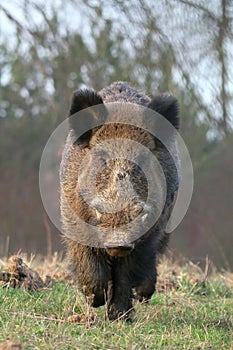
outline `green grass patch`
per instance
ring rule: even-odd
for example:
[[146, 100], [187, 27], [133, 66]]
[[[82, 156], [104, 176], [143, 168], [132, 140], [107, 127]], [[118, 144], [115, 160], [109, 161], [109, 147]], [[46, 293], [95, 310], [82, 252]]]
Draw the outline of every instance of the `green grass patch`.
[[[197, 269], [190, 272], [188, 267], [176, 267], [177, 271], [174, 274], [174, 268], [167, 264], [167, 268], [161, 272], [158, 290], [153, 296], [150, 304], [142, 304], [135, 302], [135, 312], [133, 322], [129, 324], [123, 321], [109, 322], [105, 316], [106, 311], [104, 307], [89, 310], [82, 295], [78, 292], [73, 282], [56, 278], [50, 287], [38, 292], [30, 292], [19, 289], [4, 288], [0, 287], [0, 344], [8, 339], [12, 341], [19, 341], [27, 349], [58, 349], [62, 350], [71, 349], [125, 349], [129, 350], [146, 349], [203, 349], [207, 350], [224, 349], [232, 349], [233, 339], [233, 322], [232, 317], [233, 305], [232, 274], [224, 275], [215, 274], [208, 279]], [[77, 313], [90, 313], [91, 311], [97, 314], [96, 321], [92, 324], [69, 323], [68, 316]]]

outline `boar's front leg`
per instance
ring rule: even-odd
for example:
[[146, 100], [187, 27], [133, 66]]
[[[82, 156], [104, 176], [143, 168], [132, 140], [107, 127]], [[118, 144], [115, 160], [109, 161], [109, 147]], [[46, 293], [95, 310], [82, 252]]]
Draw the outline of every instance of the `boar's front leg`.
[[151, 277], [149, 277], [139, 286], [135, 287], [135, 291], [137, 296], [137, 299], [141, 302], [143, 301], [148, 302], [155, 291], [156, 279], [156, 272], [154, 272]]
[[111, 271], [110, 267], [107, 262], [105, 253], [99, 249], [84, 246], [75, 242], [69, 243], [68, 250], [69, 257], [73, 264], [73, 271], [79, 285], [79, 288], [83, 293], [86, 297], [88, 302], [91, 306], [97, 307], [105, 304], [107, 296], [108, 283], [111, 278]]
[[129, 275], [127, 269], [127, 263], [126, 258], [115, 258], [113, 262], [112, 269], [112, 279], [108, 286], [108, 316], [110, 320], [114, 320], [120, 318], [122, 318], [126, 320], [130, 320], [130, 313], [132, 310], [132, 289]]

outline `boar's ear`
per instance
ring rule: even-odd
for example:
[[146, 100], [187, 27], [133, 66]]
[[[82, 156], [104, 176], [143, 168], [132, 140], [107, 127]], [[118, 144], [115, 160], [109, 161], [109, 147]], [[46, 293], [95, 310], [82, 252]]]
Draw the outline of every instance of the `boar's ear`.
[[78, 112], [83, 109], [88, 108], [88, 107], [100, 104], [103, 104], [103, 101], [101, 97], [96, 91], [89, 89], [81, 89], [74, 92], [70, 109], [70, 111], [69, 115], [72, 115]]
[[179, 129], [179, 108], [177, 100], [172, 96], [164, 94], [156, 97], [153, 99], [151, 101], [148, 105], [149, 108], [152, 109], [157, 112], [163, 116], [177, 129]]
[[[70, 109], [69, 114], [69, 123], [70, 127], [73, 131], [74, 136], [77, 136], [75, 141], [81, 145], [86, 146], [88, 143], [92, 135], [96, 130], [97, 128], [95, 127], [97, 123], [104, 123], [106, 117], [107, 111], [104, 105], [101, 97], [96, 91], [89, 89], [81, 89], [74, 92]], [[81, 117], [75, 114], [83, 109]], [[90, 108], [97, 105], [101, 105], [97, 108]]]

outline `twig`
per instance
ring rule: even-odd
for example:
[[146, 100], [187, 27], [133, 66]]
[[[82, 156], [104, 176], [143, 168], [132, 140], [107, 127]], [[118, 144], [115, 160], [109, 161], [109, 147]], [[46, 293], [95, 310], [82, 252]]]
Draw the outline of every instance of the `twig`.
[[[52, 317], [47, 317], [42, 315], [36, 314], [34, 315], [28, 314], [24, 312], [23, 313], [22, 311], [21, 316], [36, 319], [41, 319], [47, 321], [53, 321], [57, 322], [62, 323], [66, 322], [66, 320], [54, 318]], [[17, 315], [20, 313], [14, 312], [8, 312], [13, 315]]]

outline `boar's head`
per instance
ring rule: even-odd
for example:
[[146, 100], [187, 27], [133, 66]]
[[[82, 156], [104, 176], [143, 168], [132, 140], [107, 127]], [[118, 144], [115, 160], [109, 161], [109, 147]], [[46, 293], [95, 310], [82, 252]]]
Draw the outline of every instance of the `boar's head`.
[[[140, 239], [143, 225], [149, 214], [155, 215], [158, 219], [162, 212], [166, 201], [167, 184], [164, 170], [156, 159], [162, 162], [166, 151], [159, 141], [147, 129], [128, 123], [122, 122], [122, 114], [129, 114], [133, 120], [135, 113], [143, 113], [140, 109], [125, 102], [123, 108], [114, 108], [109, 110], [103, 103], [101, 96], [92, 90], [79, 90], [74, 95], [70, 112], [70, 121], [71, 131], [64, 152], [61, 167], [61, 181], [62, 187], [61, 206], [63, 222], [66, 231], [79, 233], [80, 237], [86, 236], [84, 230], [76, 220], [75, 215], [91, 226], [97, 227], [104, 232], [104, 238], [100, 246], [111, 256], [122, 257], [130, 254]], [[160, 97], [150, 103], [148, 107], [165, 115], [168, 119], [171, 114], [177, 115], [176, 99], [166, 99], [164, 104]], [[81, 110], [85, 115], [85, 121], [89, 126], [85, 132], [80, 134], [79, 115], [75, 114]], [[152, 178], [153, 186], [153, 195], [148, 205], [149, 183]], [[108, 113], [116, 114], [110, 118], [115, 122], [105, 123]], [[102, 122], [97, 126], [91, 127], [97, 119]], [[98, 109], [85, 108], [98, 105]], [[140, 220], [135, 221], [141, 215]]]

